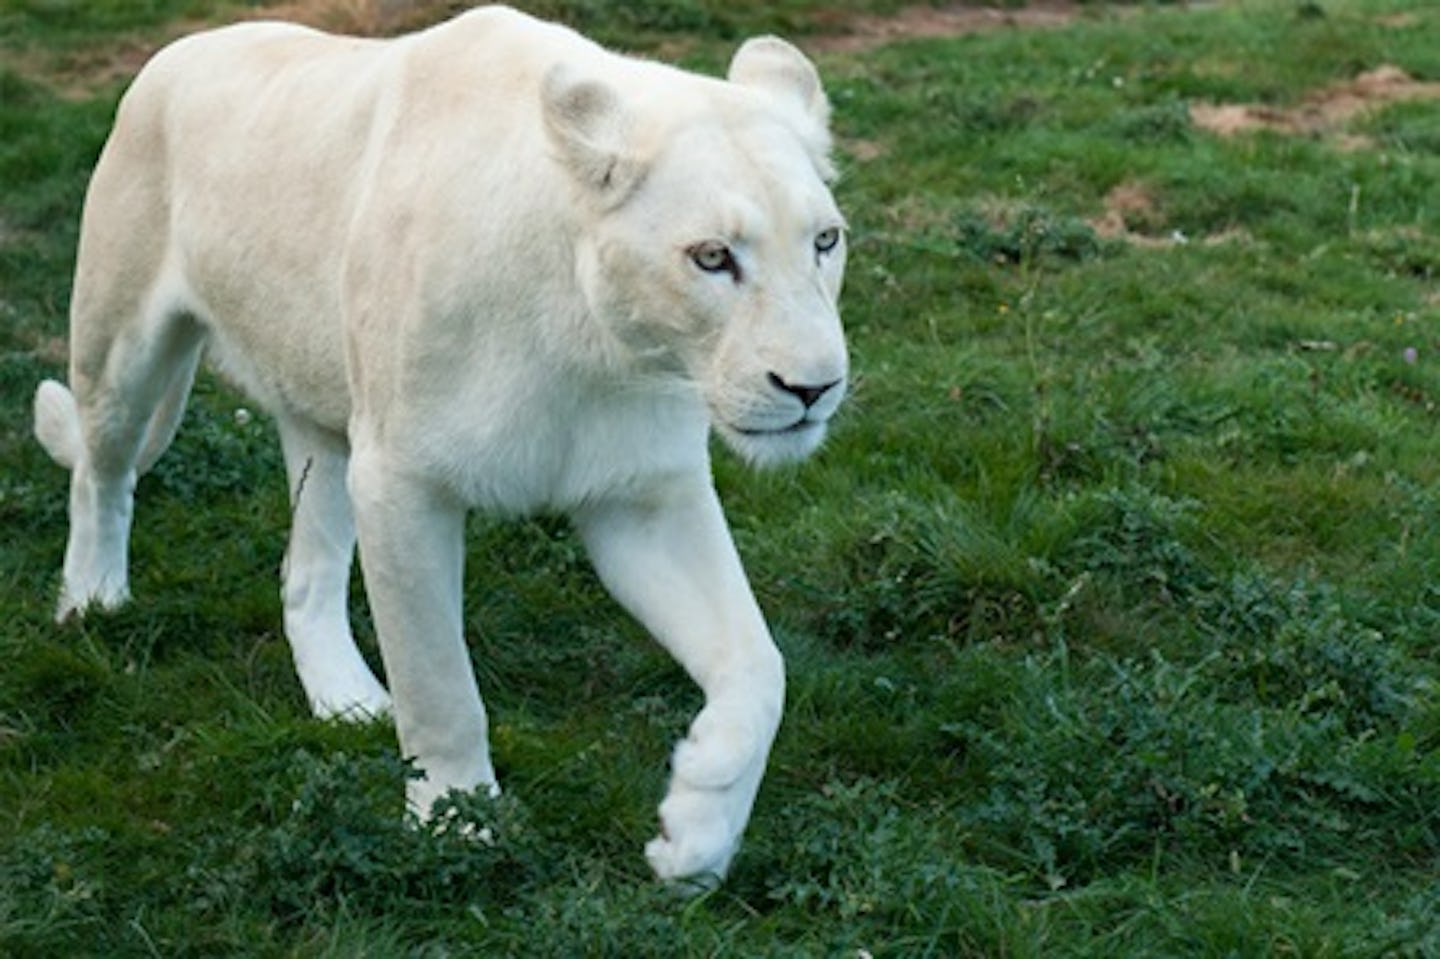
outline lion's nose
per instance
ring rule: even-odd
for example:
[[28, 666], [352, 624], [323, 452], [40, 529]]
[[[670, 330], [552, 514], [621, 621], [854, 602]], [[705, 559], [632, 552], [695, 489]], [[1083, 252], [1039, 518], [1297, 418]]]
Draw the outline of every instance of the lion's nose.
[[814, 405], [823, 395], [841, 383], [839, 379], [821, 385], [807, 385], [793, 384], [786, 381], [774, 372], [769, 372], [767, 376], [769, 381], [774, 387], [797, 397], [807, 409]]

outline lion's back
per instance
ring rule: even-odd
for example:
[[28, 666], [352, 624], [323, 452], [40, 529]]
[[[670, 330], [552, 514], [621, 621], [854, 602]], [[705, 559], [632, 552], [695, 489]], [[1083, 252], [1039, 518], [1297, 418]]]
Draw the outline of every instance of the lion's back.
[[284, 403], [335, 429], [343, 428], [349, 412], [343, 329], [347, 265], [364, 211], [396, 199], [427, 247], [445, 248], [439, 220], [464, 207], [465, 178], [502, 184], [519, 171], [536, 195], [553, 196], [538, 118], [540, 73], [557, 58], [597, 55], [600, 50], [572, 33], [502, 7], [482, 8], [420, 33], [387, 41], [337, 36], [291, 24], [267, 22], [237, 24], [191, 35], [164, 48], [147, 64], [123, 99], [114, 130], [96, 170], [85, 217], [81, 262], [116, 262], [141, 228], [153, 250], [148, 272], [159, 290], [210, 328], [213, 359], [262, 403]]

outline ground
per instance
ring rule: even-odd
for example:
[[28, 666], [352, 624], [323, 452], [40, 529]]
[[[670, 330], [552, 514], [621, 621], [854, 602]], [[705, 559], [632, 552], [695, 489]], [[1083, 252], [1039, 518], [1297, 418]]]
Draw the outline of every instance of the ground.
[[[493, 846], [402, 825], [392, 731], [311, 721], [280, 635], [276, 579], [289, 510], [272, 426], [219, 380], [204, 376], [177, 444], [139, 488], [133, 607], [62, 630], [50, 622], [64, 537], [65, 481], [28, 435], [34, 384], [63, 371], [69, 275], [82, 190], [124, 81], [159, 43], [203, 24], [284, 12], [327, 27], [384, 33], [425, 22], [454, 4], [293, 3], [282, 8], [220, 0], [0, 0], [0, 529], [0, 946], [5, 955], [66, 955], [1381, 956], [1440, 956], [1440, 538], [1440, 208], [1440, 9], [1425, 0], [1257, 0], [1191, 5], [1042, 5], [994, 11], [871, 0], [750, 5], [707, 0], [537, 0], [528, 6], [627, 48], [716, 72], [746, 34], [781, 31], [815, 53], [835, 106], [841, 202], [853, 229], [844, 311], [853, 349], [856, 388], [821, 455], [801, 468], [758, 476], [717, 450], [717, 480], [749, 571], [789, 663], [788, 713], [745, 845], [725, 886], [687, 905], [655, 888], [640, 857], [664, 783], [664, 753], [697, 703], [683, 675], [608, 601], [563, 522], [473, 523], [467, 560], [467, 636], [490, 707], [505, 798], [458, 801], [456, 820], [490, 830]], [[354, 611], [369, 654], [374, 651], [358, 586]]]

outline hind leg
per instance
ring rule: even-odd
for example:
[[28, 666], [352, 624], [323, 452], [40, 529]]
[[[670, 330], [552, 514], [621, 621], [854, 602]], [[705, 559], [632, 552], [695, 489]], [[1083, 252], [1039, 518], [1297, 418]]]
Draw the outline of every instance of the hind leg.
[[[166, 446], [186, 399], [203, 344], [203, 332], [187, 315], [162, 313], [113, 335], [78, 316], [72, 324], [72, 394], [58, 383], [44, 383], [37, 395], [37, 433], [54, 456], [72, 469], [69, 504], [70, 528], [63, 569], [63, 583], [57, 618], [62, 620], [93, 605], [112, 609], [128, 599], [128, 546], [133, 510], [133, 493], [138, 476]], [[51, 429], [42, 428], [40, 410], [45, 409]]]
[[351, 633], [348, 612], [349, 579], [357, 536], [347, 487], [348, 447], [344, 438], [295, 417], [280, 416], [279, 426], [286, 463], [293, 512], [291, 536], [282, 572], [285, 631], [299, 675], [313, 713], [320, 718], [366, 719], [388, 713], [389, 697], [361, 655]]

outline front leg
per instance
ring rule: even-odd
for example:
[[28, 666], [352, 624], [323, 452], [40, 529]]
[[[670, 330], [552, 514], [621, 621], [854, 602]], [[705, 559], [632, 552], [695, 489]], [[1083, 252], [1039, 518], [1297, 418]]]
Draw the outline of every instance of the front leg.
[[678, 477], [643, 496], [593, 504], [576, 513], [575, 520], [600, 577], [612, 594], [664, 645], [702, 689], [707, 702], [674, 752], [669, 792], [660, 807], [661, 835], [646, 845], [646, 856], [660, 878], [715, 883], [725, 874], [747, 822], [781, 716], [784, 694], [784, 666], [750, 589], [708, 475]]
[[358, 445], [351, 461], [349, 480], [359, 541], [362, 571], [385, 668], [402, 755], [413, 758], [424, 777], [408, 783], [407, 802], [422, 817], [429, 816], [433, 802], [452, 789], [498, 791], [489, 751], [487, 718], [462, 633], [462, 602], [464, 507], [433, 486], [388, 465], [380, 451]]

